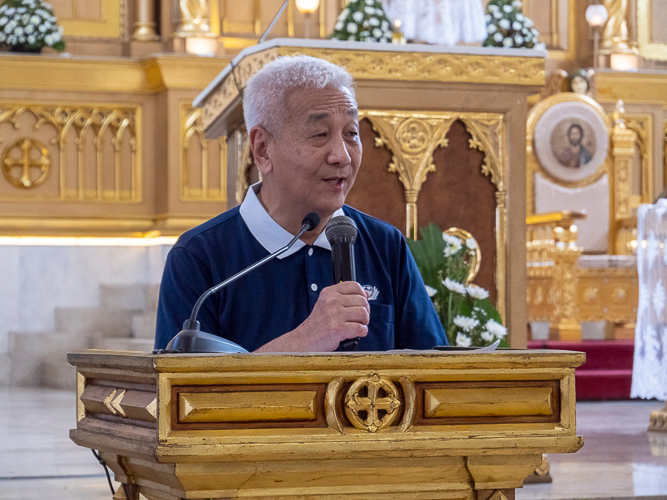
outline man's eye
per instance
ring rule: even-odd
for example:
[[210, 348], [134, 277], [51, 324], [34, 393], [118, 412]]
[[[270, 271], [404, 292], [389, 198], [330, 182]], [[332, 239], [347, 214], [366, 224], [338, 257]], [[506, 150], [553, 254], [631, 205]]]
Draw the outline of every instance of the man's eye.
[[316, 134], [311, 137], [325, 137], [327, 136], [327, 132], [322, 132], [317, 134]]

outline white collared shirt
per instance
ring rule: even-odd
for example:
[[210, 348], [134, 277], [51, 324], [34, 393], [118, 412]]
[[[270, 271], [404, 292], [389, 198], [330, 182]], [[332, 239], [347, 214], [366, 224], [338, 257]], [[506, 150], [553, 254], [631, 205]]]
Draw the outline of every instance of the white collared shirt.
[[[250, 186], [240, 208], [240, 214], [251, 233], [264, 248], [270, 253], [274, 252], [286, 245], [294, 236], [277, 223], [268, 213], [257, 197], [257, 193], [261, 187], [261, 181]], [[298, 240], [289, 250], [278, 256], [278, 259], [282, 259], [297, 252], [306, 245], [303, 241]], [[331, 247], [323, 230], [316, 240], [313, 245], [331, 251]], [[342, 208], [333, 213], [332, 217], [345, 215]]]

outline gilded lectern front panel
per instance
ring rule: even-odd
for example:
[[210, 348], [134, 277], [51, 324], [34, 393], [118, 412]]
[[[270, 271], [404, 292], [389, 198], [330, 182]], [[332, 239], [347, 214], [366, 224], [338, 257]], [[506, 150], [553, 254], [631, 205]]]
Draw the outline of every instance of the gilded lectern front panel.
[[583, 445], [575, 430], [574, 369], [585, 361], [582, 353], [539, 351], [510, 351], [491, 353], [422, 351], [386, 353], [255, 355], [156, 355], [103, 351], [86, 351], [68, 355], [78, 371], [78, 422], [70, 437], [79, 445], [98, 449], [119, 480], [147, 499], [222, 498], [233, 497], [295, 499], [304, 497], [333, 498], [366, 498], [377, 493], [392, 499], [429, 498], [475, 499], [488, 497], [488, 491], [509, 495], [540, 465], [542, 452], [574, 452]]

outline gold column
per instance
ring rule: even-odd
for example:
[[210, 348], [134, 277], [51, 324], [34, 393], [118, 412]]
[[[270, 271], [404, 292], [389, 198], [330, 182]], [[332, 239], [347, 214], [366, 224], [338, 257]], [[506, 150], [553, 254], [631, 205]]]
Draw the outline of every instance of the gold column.
[[135, 0], [136, 18], [132, 39], [136, 41], [155, 41], [160, 39], [156, 32], [155, 7], [154, 0]]
[[549, 333], [550, 340], [574, 341], [581, 341], [581, 325], [576, 319], [576, 295], [578, 282], [577, 271], [577, 262], [583, 252], [581, 248], [576, 247], [576, 243], [578, 232], [576, 225], [572, 224], [568, 227], [556, 226], [553, 230], [552, 236], [555, 244], [552, 249], [553, 263], [553, 286], [552, 290], [554, 303], [554, 314], [556, 321], [550, 324]]
[[[637, 139], [637, 135], [634, 131], [627, 128], [624, 121], [624, 112], [623, 101], [619, 99], [614, 116], [614, 126], [612, 138], [612, 152], [614, 160], [615, 208], [615, 218], [614, 225], [618, 220], [626, 218], [631, 216], [631, 184], [630, 175], [632, 158], [635, 152], [635, 144]], [[613, 236], [615, 243], [615, 234]]]

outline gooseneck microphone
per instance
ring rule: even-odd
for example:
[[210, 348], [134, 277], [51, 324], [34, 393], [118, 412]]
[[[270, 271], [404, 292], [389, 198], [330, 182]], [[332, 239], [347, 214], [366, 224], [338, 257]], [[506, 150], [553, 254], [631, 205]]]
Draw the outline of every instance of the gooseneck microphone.
[[[325, 233], [332, 249], [332, 257], [334, 285], [346, 281], [356, 281], [356, 277], [354, 253], [354, 243], [357, 237], [358, 231], [355, 223], [350, 217], [344, 216], [337, 216], [330, 220], [325, 229]], [[338, 348], [345, 351], [351, 351], [356, 349], [360, 338], [353, 338], [341, 341]]]
[[182, 352], [205, 352], [248, 353], [244, 348], [222, 337], [201, 331], [200, 324], [197, 320], [198, 313], [203, 303], [208, 297], [290, 249], [303, 234], [316, 228], [320, 222], [320, 215], [316, 212], [310, 212], [302, 221], [301, 229], [291, 240], [288, 244], [222, 282], [212, 287], [203, 293], [194, 305], [190, 318], [184, 322], [183, 329], [168, 344], [166, 350]]

